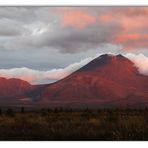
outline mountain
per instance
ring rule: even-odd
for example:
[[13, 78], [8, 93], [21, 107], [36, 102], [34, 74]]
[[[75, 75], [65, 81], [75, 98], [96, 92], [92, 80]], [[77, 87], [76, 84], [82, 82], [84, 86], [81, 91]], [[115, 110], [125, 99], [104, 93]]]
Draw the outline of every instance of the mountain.
[[37, 98], [42, 90], [46, 85], [32, 85], [26, 81], [19, 79], [13, 78], [7, 79], [3, 77], [0, 77], [0, 104], [3, 105], [22, 105], [26, 104], [29, 105], [37, 101]]
[[81, 68], [65, 78], [56, 82], [51, 84], [41, 85], [32, 85], [25, 81], [18, 79], [11, 78], [13, 79], [0, 78], [0, 104], [5, 106], [10, 105], [25, 105], [37, 107], [58, 107], [87, 108], [109, 108], [132, 107], [132, 108], [139, 107], [148, 107], [148, 76], [140, 74], [138, 70], [135, 66], [133, 62], [121, 55], [113, 55], [105, 54], [98, 57], [93, 60]]
[[72, 74], [65, 78], [44, 88], [40, 94], [40, 102], [45, 103], [50, 105], [55, 104], [60, 106], [64, 105], [74, 107], [103, 107], [125, 107], [130, 106], [134, 107], [139, 106], [148, 106], [148, 77], [143, 75], [139, 73], [133, 62], [121, 55], [117, 55], [117, 56], [105, 54], [93, 60], [89, 63]]
[[0, 102], [5, 102], [12, 101], [12, 102], [17, 99], [18, 99], [23, 96], [26, 92], [32, 88], [32, 87], [28, 82], [18, 79], [13, 79], [15, 78], [8, 79], [1, 77], [0, 78]]

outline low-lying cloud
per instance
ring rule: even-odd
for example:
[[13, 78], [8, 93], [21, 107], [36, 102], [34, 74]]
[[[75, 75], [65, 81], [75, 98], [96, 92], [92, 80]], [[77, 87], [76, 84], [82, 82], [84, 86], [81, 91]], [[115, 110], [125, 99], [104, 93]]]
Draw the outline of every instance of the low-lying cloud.
[[136, 64], [135, 65], [138, 69], [141, 74], [148, 75], [148, 57], [142, 54], [140, 54], [136, 55], [131, 53], [128, 53], [124, 55]]
[[[0, 69], [0, 77], [13, 78], [17, 78], [25, 80], [31, 83], [32, 84], [36, 84], [51, 83], [61, 79], [69, 75], [80, 68], [85, 65], [98, 56], [97, 54], [96, 56], [87, 58], [84, 59], [79, 62], [72, 64], [62, 69], [63, 68], [57, 69], [52, 69], [48, 71], [44, 71], [36, 70], [24, 67], [22, 68], [2, 69]], [[135, 65], [138, 69], [141, 74], [148, 75], [148, 57], [147, 57], [142, 54], [138, 54], [138, 55], [132, 53], [128, 53], [123, 55], [128, 58], [135, 63]]]
[[37, 84], [50, 83], [61, 79], [67, 76], [78, 69], [92, 60], [92, 58], [87, 58], [77, 63], [72, 64], [67, 67], [62, 69], [63, 68], [58, 69], [54, 69], [47, 71], [41, 71], [28, 68], [25, 67], [21, 68], [4, 69], [0, 69], [0, 77], [13, 78], [17, 78], [28, 81], [29, 82], [32, 84]]

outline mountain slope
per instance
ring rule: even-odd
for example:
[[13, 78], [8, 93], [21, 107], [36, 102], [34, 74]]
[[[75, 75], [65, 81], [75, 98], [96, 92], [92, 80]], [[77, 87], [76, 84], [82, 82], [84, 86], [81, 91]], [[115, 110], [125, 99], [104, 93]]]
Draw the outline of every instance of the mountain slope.
[[11, 104], [18, 105], [33, 105], [37, 107], [45, 106], [49, 107], [50, 106], [66, 106], [82, 108], [85, 107], [98, 107], [102, 108], [107, 107], [143, 107], [148, 106], [148, 76], [145, 76], [139, 73], [133, 62], [121, 55], [116, 56], [105, 54], [93, 60], [86, 65], [81, 68], [65, 78], [52, 84], [42, 85], [32, 85], [25, 81], [18, 79], [12, 79], [0, 78], [0, 103], [6, 105], [13, 105]]
[[42, 90], [42, 89], [46, 87], [46, 85], [32, 85], [26, 81], [19, 79], [14, 78], [8, 79], [1, 77], [0, 78], [0, 103], [6, 105], [15, 105], [17, 103], [18, 105], [22, 105], [24, 103], [28, 103], [28, 105], [33, 103], [33, 102], [37, 101], [37, 97], [40, 93]]
[[15, 78], [9, 79], [8, 79], [0, 77], [0, 97], [9, 96], [14, 96], [19, 95], [31, 88], [31, 86], [28, 82], [18, 79], [13, 79]]
[[121, 55], [114, 56], [105, 54], [95, 59], [69, 76], [45, 88], [42, 92], [40, 98], [41, 98], [41, 102], [45, 102], [51, 104], [55, 102], [60, 104], [69, 103], [72, 105], [76, 104], [81, 106], [82, 104], [86, 104], [92, 106], [114, 106], [137, 105], [142, 103], [146, 104], [148, 100], [148, 77], [143, 75], [139, 74], [138, 70], [131, 61]]

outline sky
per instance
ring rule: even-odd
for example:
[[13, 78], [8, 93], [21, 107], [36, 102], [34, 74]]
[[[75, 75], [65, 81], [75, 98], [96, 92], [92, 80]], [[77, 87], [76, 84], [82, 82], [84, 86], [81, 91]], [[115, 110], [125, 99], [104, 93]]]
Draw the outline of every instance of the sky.
[[52, 83], [65, 77], [86, 64], [96, 57], [106, 53], [115, 54], [122, 54], [134, 62], [140, 73], [148, 76], [148, 7], [30, 7], [22, 7], [0, 7], [0, 77], [13, 78], [19, 78], [27, 81], [33, 84], [37, 84]]

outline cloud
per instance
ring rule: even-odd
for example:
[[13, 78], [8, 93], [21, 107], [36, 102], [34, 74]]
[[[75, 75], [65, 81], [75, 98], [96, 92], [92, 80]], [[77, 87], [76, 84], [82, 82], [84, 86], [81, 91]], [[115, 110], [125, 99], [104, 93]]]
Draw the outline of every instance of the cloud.
[[0, 77], [13, 78], [17, 78], [28, 81], [29, 82], [33, 84], [48, 83], [50, 83], [61, 79], [67, 76], [78, 69], [92, 60], [92, 58], [87, 58], [83, 60], [80, 60], [82, 61], [70, 65], [65, 68], [61, 69], [63, 68], [58, 69], [54, 69], [47, 71], [42, 71], [30, 69], [25, 67], [21, 68], [4, 69], [0, 69]]
[[148, 33], [147, 31], [148, 27], [148, 22], [146, 19], [148, 16], [148, 9], [145, 7], [116, 7], [110, 11], [106, 11], [104, 14], [99, 17], [100, 21], [105, 24], [113, 23], [114, 21], [114, 23], [122, 28], [118, 33], [116, 33], [111, 43], [116, 44], [120, 44], [122, 45], [124, 50], [135, 50], [139, 49], [139, 50], [143, 49], [147, 49], [148, 43]]
[[14, 36], [18, 36], [24, 33], [22, 32], [25, 32], [25, 28], [20, 24], [19, 23], [12, 20], [6, 19], [1, 19], [0, 22], [0, 28], [1, 28], [0, 30], [0, 34], [1, 38], [3, 35], [4, 37], [7, 36], [11, 37]]
[[136, 55], [132, 53], [128, 53], [124, 55], [131, 60], [139, 70], [140, 73], [148, 76], [148, 57], [142, 54], [140, 54]]
[[[87, 58], [84, 59], [79, 62], [74, 63], [69, 65], [70, 66], [64, 67], [66, 68], [53, 69], [46, 71], [36, 70], [24, 67], [22, 68], [3, 69], [0, 69], [0, 77], [13, 78], [17, 78], [28, 81], [29, 82], [32, 84], [41, 84], [54, 82], [63, 78], [64, 78], [80, 68], [85, 65], [91, 61], [95, 58], [101, 55], [102, 54], [96, 54], [95, 56]], [[131, 53], [127, 53], [123, 55], [135, 63], [135, 65], [138, 69], [141, 74], [148, 75], [148, 57], [147, 57], [142, 54], [138, 54], [138, 55]], [[116, 53], [108, 52], [111, 54], [118, 54]]]
[[[52, 48], [59, 51], [59, 52], [68, 53], [80, 52], [88, 50], [92, 50], [99, 46], [101, 46], [104, 44], [117, 44], [123, 46], [123, 49], [142, 49], [147, 48], [148, 44], [147, 30], [148, 22], [146, 19], [148, 15], [148, 7], [68, 7], [66, 8], [60, 7], [5, 7], [0, 9], [0, 27], [4, 29], [0, 29], [0, 44], [2, 49], [11, 50], [21, 50], [23, 49], [30, 50], [34, 49], [39, 50], [43, 48]], [[2, 38], [2, 36], [7, 36], [7, 38], [5, 37]]]
[[78, 29], [82, 29], [96, 23], [97, 19], [96, 17], [92, 15], [85, 11], [79, 10], [61, 9], [64, 11], [60, 11], [63, 13], [61, 13], [61, 17], [62, 25], [68, 27], [66, 26], [75, 27]]
[[137, 50], [147, 56], [148, 54], [147, 48], [148, 46], [148, 22], [146, 18], [148, 17], [148, 7], [0, 7], [0, 60], [1, 58], [0, 67], [2, 69], [11, 69], [15, 68], [28, 67], [29, 69], [41, 71], [43, 70], [47, 71], [54, 68], [59, 69], [67, 66], [86, 57], [93, 57], [94, 54], [106, 53], [114, 51], [113, 45], [117, 47], [116, 53], [125, 52], [133, 52]]
[[23, 49], [32, 51], [33, 49], [40, 50], [44, 48], [55, 49], [62, 53], [71, 53], [82, 52], [88, 50], [92, 50], [102, 45], [110, 43], [113, 38], [115, 34], [121, 30], [120, 26], [113, 22], [108, 24], [104, 24], [98, 20], [98, 16], [97, 12], [101, 13], [102, 8], [95, 8], [95, 12], [92, 7], [70, 7], [66, 9], [58, 11], [56, 10], [61, 8], [59, 7], [52, 8], [48, 7], [13, 7], [11, 8], [7, 7], [4, 9], [0, 9], [0, 16], [3, 22], [0, 22], [0, 26], [2, 25], [7, 27], [2, 27], [3, 29], [1, 33], [1, 36], [7, 35], [7, 38], [4, 37], [0, 39], [0, 43], [1, 49], [12, 50], [18, 50], [19, 53]]

